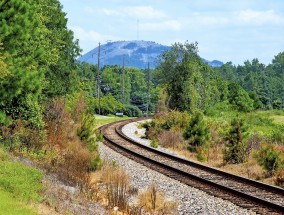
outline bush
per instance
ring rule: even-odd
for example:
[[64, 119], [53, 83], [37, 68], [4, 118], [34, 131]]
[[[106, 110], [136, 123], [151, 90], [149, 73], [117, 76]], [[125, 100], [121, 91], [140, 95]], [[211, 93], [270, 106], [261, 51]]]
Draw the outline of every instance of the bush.
[[274, 181], [275, 185], [279, 186], [284, 187], [284, 169], [280, 170], [276, 172]]
[[131, 105], [127, 105], [124, 110], [124, 114], [128, 116], [129, 117], [140, 117], [142, 116], [142, 112], [137, 106]]
[[154, 140], [151, 140], [150, 142], [150, 146], [154, 148], [158, 148], [158, 142]]
[[256, 157], [258, 164], [264, 167], [264, 168], [269, 174], [273, 174], [275, 171], [279, 170], [284, 167], [284, 159], [283, 152], [276, 148], [276, 146], [272, 144], [265, 144], [267, 145], [263, 145], [260, 150], [256, 153]]
[[184, 142], [185, 142], [182, 137], [182, 133], [179, 131], [170, 130], [166, 130], [162, 132], [157, 136], [158, 144], [164, 147], [168, 147], [166, 148], [172, 147], [173, 149], [178, 147], [178, 145], [183, 143]]
[[231, 163], [236, 164], [245, 162], [247, 159], [247, 145], [244, 140], [244, 136], [246, 129], [244, 125], [244, 121], [236, 118], [232, 120], [230, 129], [225, 138], [226, 142], [224, 151], [223, 152], [224, 156], [223, 158], [226, 163]]
[[198, 161], [203, 162], [205, 162], [207, 160], [206, 156], [207, 158], [206, 154], [207, 150], [203, 147], [198, 147], [196, 151], [197, 151], [196, 157]]
[[209, 128], [206, 122], [205, 122], [203, 114], [200, 112], [198, 111], [194, 113], [191, 119], [188, 123], [184, 131], [184, 133], [183, 135], [185, 139], [188, 139], [189, 147], [190, 151], [196, 151], [196, 148], [202, 146], [204, 146], [209, 139]]

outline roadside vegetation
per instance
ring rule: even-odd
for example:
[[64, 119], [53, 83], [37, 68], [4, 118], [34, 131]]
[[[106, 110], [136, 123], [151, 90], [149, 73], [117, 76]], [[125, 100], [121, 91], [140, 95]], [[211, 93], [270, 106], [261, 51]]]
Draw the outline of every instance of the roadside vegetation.
[[19, 214], [28, 215], [32, 215], [37, 214], [35, 208], [30, 207], [27, 203], [34, 202], [38, 203], [42, 201], [40, 194], [43, 188], [41, 181], [43, 174], [41, 171], [28, 167], [21, 163], [13, 162], [9, 154], [0, 146], [0, 197], [1, 201], [0, 210], [0, 214], [8, 214], [15, 215]]
[[284, 113], [283, 89], [284, 75], [283, 71], [284, 65], [284, 53], [279, 53], [267, 67], [255, 59], [251, 62], [247, 61], [242, 65], [235, 66], [230, 63], [225, 64], [219, 68], [211, 68], [203, 62], [198, 55], [197, 43], [178, 44], [173, 45], [171, 50], [166, 52], [161, 56], [157, 76], [164, 91], [159, 101], [158, 113], [154, 116], [152, 121], [144, 124], [146, 135], [151, 141], [191, 158], [212, 166], [219, 167], [231, 172], [255, 179], [265, 181], [283, 187], [284, 149], [284, 125], [283, 121]]
[[[6, 214], [10, 213], [33, 214], [33, 210], [26, 203], [44, 202], [48, 205], [59, 210], [53, 200], [43, 197], [41, 191], [45, 189], [41, 184], [43, 175], [48, 174], [54, 175], [66, 185], [74, 186], [80, 190], [80, 194], [90, 201], [101, 201], [108, 209], [119, 203], [120, 210], [133, 214], [139, 214], [141, 207], [151, 213], [172, 213], [175, 204], [167, 202], [162, 193], [152, 187], [139, 197], [142, 205], [136, 205], [131, 208], [127, 199], [135, 194], [135, 189], [131, 186], [126, 172], [115, 165], [106, 164], [100, 158], [97, 142], [103, 140], [97, 129], [100, 125], [125, 118], [115, 117], [115, 113], [123, 113], [128, 117], [142, 116], [148, 108], [151, 113], [157, 112], [152, 121], [146, 124], [147, 135], [152, 141], [152, 147], [162, 145], [189, 155], [200, 161], [227, 169], [233, 169], [243, 175], [262, 180], [268, 180], [283, 187], [284, 162], [283, 149], [284, 65], [283, 52], [276, 55], [271, 64], [265, 66], [255, 59], [238, 66], [227, 63], [221, 67], [213, 69], [202, 61], [198, 55], [197, 43], [174, 44], [171, 50], [163, 53], [159, 61], [159, 67], [155, 70], [142, 70], [126, 67], [124, 72], [119, 66], [107, 66], [103, 68], [75, 61], [81, 51], [72, 31], [67, 28], [67, 19], [59, 0], [1, 1], [0, 21], [0, 151], [0, 213]], [[11, 161], [9, 155], [30, 160], [40, 171]], [[92, 175], [101, 172], [99, 180], [93, 181]], [[148, 196], [160, 196], [155, 204]], [[109, 188], [105, 194], [101, 192], [105, 187]], [[11, 201], [17, 210], [12, 211]], [[159, 203], [170, 206], [161, 208]], [[100, 182], [104, 187], [99, 187]]]

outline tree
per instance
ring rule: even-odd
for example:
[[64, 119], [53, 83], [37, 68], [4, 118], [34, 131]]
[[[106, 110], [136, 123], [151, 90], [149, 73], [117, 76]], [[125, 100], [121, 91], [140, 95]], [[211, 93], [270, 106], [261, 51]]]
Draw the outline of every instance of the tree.
[[246, 131], [246, 127], [244, 125], [244, 121], [237, 118], [236, 118], [232, 120], [230, 128], [225, 138], [227, 142], [226, 141], [224, 152], [224, 156], [223, 158], [225, 162], [230, 163], [236, 164], [245, 162], [247, 158], [247, 153], [246, 155], [247, 147], [247, 146], [244, 140], [244, 136]]
[[197, 43], [190, 44], [187, 41], [184, 45], [179, 43], [174, 44], [169, 51], [164, 52], [159, 60], [159, 72], [158, 76], [161, 82], [165, 87], [169, 96], [169, 100], [168, 104], [171, 109], [176, 109], [180, 111], [187, 111], [192, 112], [196, 109], [200, 109], [204, 111], [206, 107], [215, 103], [220, 100], [221, 94], [219, 90], [217, 81], [218, 77], [214, 72], [211, 67], [204, 63], [198, 55]]
[[203, 112], [197, 111], [192, 115], [192, 116], [187, 125], [184, 131], [184, 133], [183, 135], [185, 139], [188, 139], [189, 147], [190, 151], [196, 151], [197, 147], [204, 146], [209, 139], [209, 128], [206, 122], [202, 113]]
[[7, 68], [5, 78], [0, 79], [0, 108], [3, 115], [10, 115], [14, 120], [22, 116], [29, 121], [33, 121], [28, 117], [33, 113], [30, 113], [30, 108], [38, 111], [37, 114], [41, 122], [40, 116], [41, 114], [38, 108], [38, 97], [41, 93], [44, 77], [44, 71], [48, 66], [48, 62], [46, 59], [47, 54], [45, 37], [46, 33], [46, 28], [42, 23], [38, 14], [39, 10], [39, 6], [36, 2], [31, 0], [25, 1], [18, 0], [8, 1], [0, 0], [0, 18], [1, 22], [0, 29], [0, 40], [3, 44], [3, 49], [0, 50], [0, 56], [9, 56], [2, 58], [2, 67]]
[[231, 104], [234, 105], [237, 110], [247, 112], [251, 111], [253, 108], [253, 101], [249, 96], [249, 95], [240, 85], [235, 83], [231, 83], [228, 87], [229, 91], [228, 99]]
[[74, 36], [72, 31], [67, 28], [67, 22], [66, 13], [63, 12], [61, 3], [57, 0], [52, 0], [48, 1], [42, 0], [37, 0], [40, 2], [41, 10], [41, 16], [43, 16], [43, 23], [46, 27], [49, 32], [47, 38], [52, 41], [52, 45], [50, 48], [49, 52], [54, 52], [54, 57], [57, 59], [55, 63], [50, 65], [48, 69], [45, 72], [46, 81], [44, 88], [44, 95], [48, 97], [53, 97], [70, 93], [74, 93], [78, 88], [80, 84], [78, 75], [76, 69], [76, 64], [75, 60], [77, 56], [79, 56], [81, 50], [80, 49], [78, 44], [78, 40], [74, 40]]

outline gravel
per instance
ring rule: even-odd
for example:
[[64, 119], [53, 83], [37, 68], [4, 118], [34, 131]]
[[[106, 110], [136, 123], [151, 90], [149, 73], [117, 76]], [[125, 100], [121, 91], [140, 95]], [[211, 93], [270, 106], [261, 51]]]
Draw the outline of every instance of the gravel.
[[[99, 144], [99, 149], [101, 157], [106, 160], [114, 160], [118, 165], [126, 170], [130, 176], [131, 180], [131, 184], [141, 192], [145, 190], [153, 184], [157, 185], [159, 189], [165, 193], [167, 199], [177, 202], [178, 206], [178, 214], [186, 215], [191, 214], [207, 214], [205, 215], [214, 214], [256, 214], [253, 212], [239, 207], [228, 201], [211, 196], [200, 190], [190, 187], [150, 169], [119, 154], [107, 147], [102, 143]], [[144, 135], [145, 130], [137, 127], [139, 123], [131, 123], [123, 127], [123, 131], [125, 134], [133, 139], [149, 146], [149, 140], [140, 137]], [[158, 148], [162, 151], [166, 149]]]

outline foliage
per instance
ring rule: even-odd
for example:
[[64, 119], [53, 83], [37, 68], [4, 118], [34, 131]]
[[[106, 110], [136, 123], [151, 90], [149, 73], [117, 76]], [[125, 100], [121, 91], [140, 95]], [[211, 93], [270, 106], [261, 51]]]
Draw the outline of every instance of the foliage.
[[185, 44], [175, 43], [171, 48], [171, 50], [164, 52], [159, 60], [158, 78], [160, 79], [161, 83], [165, 85], [169, 98], [168, 104], [171, 109], [176, 109], [180, 111], [187, 111], [192, 112], [196, 109], [205, 110], [207, 106], [214, 104], [221, 99], [221, 94], [217, 84], [223, 83], [222, 82], [210, 67], [202, 61], [198, 54], [197, 43], [191, 44], [187, 42]]
[[[231, 62], [225, 64], [219, 68], [214, 68], [214, 70], [231, 83], [237, 83], [248, 92], [253, 92], [254, 95], [250, 94], [250, 96], [254, 101], [254, 109], [264, 108], [267, 109], [275, 108], [280, 109], [284, 107], [283, 93], [284, 88], [283, 84], [284, 76], [283, 74], [284, 62], [283, 60], [284, 52], [281, 52], [277, 55], [276, 55], [272, 61], [272, 63], [266, 66], [260, 63], [258, 59], [254, 59], [251, 61], [245, 61], [243, 65], [234, 66]], [[260, 105], [259, 100], [261, 103]]]
[[95, 102], [95, 109], [97, 113], [98, 111], [99, 105], [100, 103], [100, 111], [102, 115], [114, 114], [116, 112], [123, 112], [124, 106], [123, 104], [114, 98], [111, 94], [107, 94], [107, 95], [103, 97], [98, 100], [96, 97]]
[[[89, 170], [99, 167], [100, 159], [97, 150], [97, 146], [94, 140], [94, 118], [88, 116], [83, 114], [78, 124], [74, 124], [72, 120], [71, 115], [67, 110], [67, 107], [63, 98], [56, 98], [50, 102], [46, 109], [45, 119], [47, 125], [48, 143], [46, 147], [50, 153], [46, 159], [46, 165], [50, 170], [58, 173], [61, 179], [70, 181], [74, 183], [79, 183], [79, 185], [84, 186], [89, 183]], [[76, 128], [78, 129], [76, 133]]]
[[154, 148], [158, 148], [158, 146], [159, 146], [157, 141], [153, 140], [150, 141], [150, 146]]
[[192, 115], [192, 116], [187, 125], [184, 131], [184, 133], [183, 135], [185, 139], [188, 139], [189, 149], [191, 151], [196, 151], [197, 147], [204, 146], [209, 139], [209, 128], [206, 121], [204, 120], [204, 116], [201, 112], [197, 111]]
[[284, 168], [276, 172], [274, 181], [277, 186], [279, 186], [284, 187]]
[[173, 129], [169, 130], [165, 130], [160, 133], [157, 137], [158, 143], [163, 147], [169, 148], [173, 148], [174, 149], [179, 147], [179, 145], [183, 145], [184, 143], [183, 137], [182, 136], [182, 132], [180, 130], [176, 130]]
[[127, 105], [126, 107], [125, 105], [124, 114], [130, 117], [140, 117], [142, 116], [142, 112], [141, 111], [137, 106], [131, 105]]
[[272, 144], [265, 144], [267, 145], [263, 145], [260, 150], [256, 153], [257, 162], [262, 166], [263, 166], [266, 171], [270, 174], [274, 173], [276, 171], [284, 168], [284, 162], [283, 151], [281, 151], [276, 147]]
[[10, 72], [8, 68], [8, 66], [5, 62], [5, 61], [8, 57], [8, 54], [7, 53], [3, 53], [3, 42], [2, 44], [0, 40], [0, 80], [4, 79], [4, 78], [10, 74]]
[[80, 49], [78, 44], [78, 40], [74, 40], [73, 32], [67, 28], [67, 21], [66, 14], [62, 10], [62, 6], [59, 0], [55, 0], [47, 1], [41, 0], [40, 3], [42, 16], [43, 18], [42, 22], [46, 27], [49, 33], [47, 37], [49, 39], [52, 41], [49, 48], [52, 50], [57, 60], [55, 63], [51, 64], [45, 72], [44, 96], [49, 97], [62, 96], [66, 94], [71, 94], [75, 92], [80, 87], [79, 81], [80, 79], [76, 71], [76, 67], [75, 58], [79, 56], [80, 52]]
[[247, 112], [251, 111], [253, 108], [253, 101], [249, 96], [249, 94], [239, 85], [234, 83], [230, 83], [228, 87], [229, 91], [228, 99], [229, 101], [237, 110]]
[[[2, 60], [1, 67], [4, 68], [5, 75], [0, 78], [0, 108], [2, 112], [10, 116], [14, 119], [18, 119], [23, 111], [29, 111], [28, 108], [33, 104], [37, 105], [38, 98], [41, 92], [43, 79], [43, 71], [50, 65], [45, 59], [46, 55], [51, 54], [45, 48], [46, 41], [44, 40], [45, 34], [45, 27], [37, 14], [39, 11], [39, 5], [34, 1], [24, 1], [16, 0], [8, 3], [1, 1], [0, 18], [1, 22], [0, 29], [1, 33], [0, 40], [3, 45], [0, 50], [1, 62]], [[33, 101], [24, 99], [27, 97], [32, 98]], [[36, 120], [33, 116], [31, 120]], [[27, 117], [28, 121], [31, 118]]]
[[188, 122], [189, 118], [189, 114], [186, 112], [182, 112], [171, 110], [173, 111], [169, 111], [161, 112], [155, 115], [152, 120], [145, 123], [144, 123], [143, 127], [146, 128], [146, 134], [147, 138], [152, 139], [157, 139], [159, 134], [160, 134], [165, 130], [174, 130], [178, 131], [179, 130], [183, 130], [186, 126]]
[[231, 163], [236, 164], [245, 162], [247, 158], [247, 153], [246, 155], [247, 149], [247, 145], [245, 142], [244, 136], [246, 131], [246, 128], [243, 120], [236, 118], [234, 118], [231, 123], [231, 125], [229, 131], [226, 135], [225, 138], [227, 142], [226, 143], [224, 151], [224, 156], [223, 158], [226, 163]]

